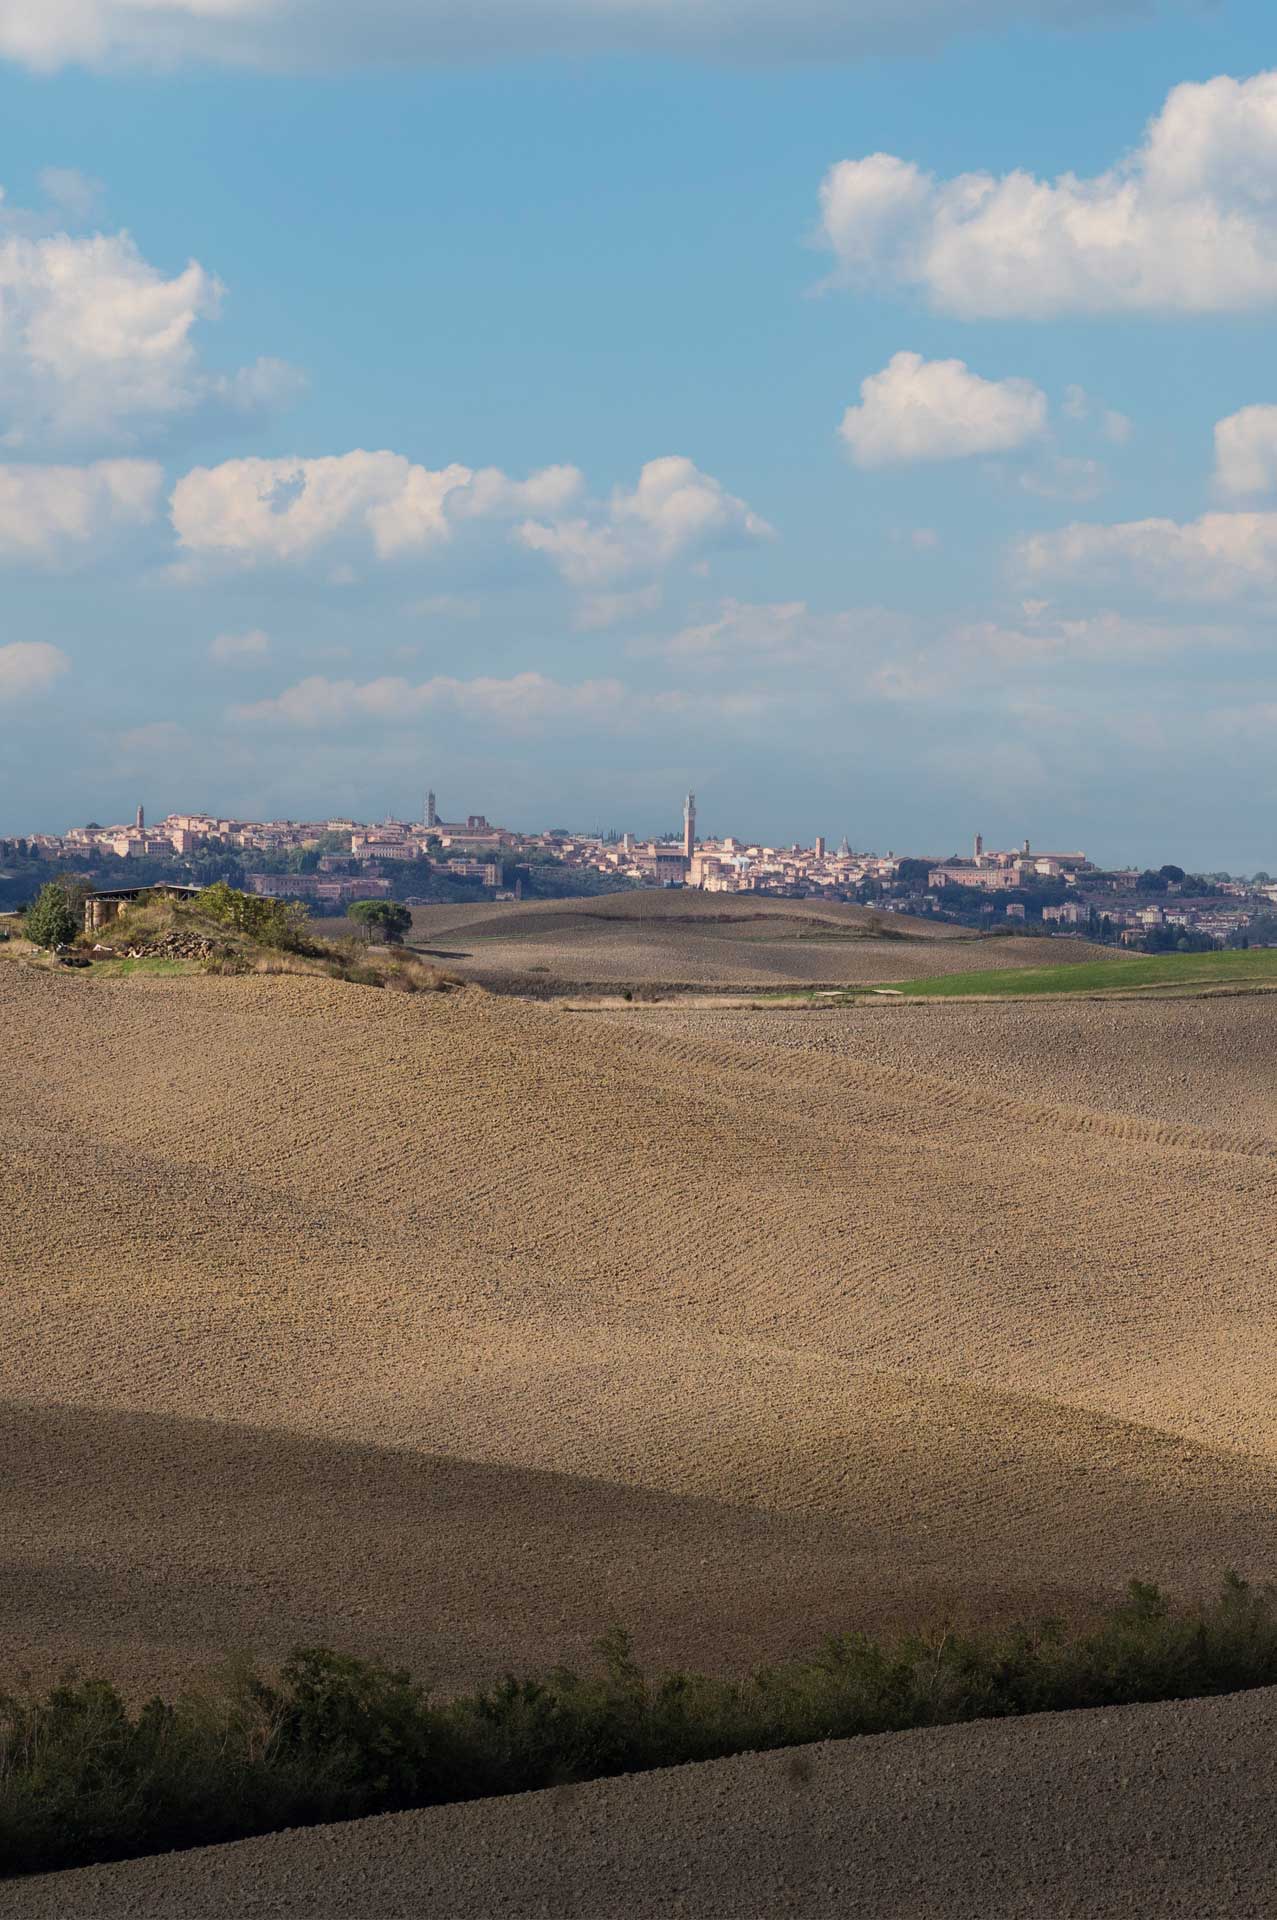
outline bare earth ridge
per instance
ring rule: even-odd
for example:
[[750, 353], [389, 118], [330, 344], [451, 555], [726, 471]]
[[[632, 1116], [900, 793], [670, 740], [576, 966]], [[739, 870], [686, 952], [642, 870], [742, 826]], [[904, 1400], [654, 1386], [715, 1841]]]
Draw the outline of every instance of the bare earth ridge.
[[238, 1920], [285, 1914], [297, 1920], [416, 1920], [423, 1914], [462, 1920], [771, 1920], [788, 1913], [812, 1920], [1268, 1920], [1277, 1902], [1277, 1695], [1266, 1690], [1220, 1699], [1035, 1717], [847, 1741], [302, 1832], [29, 1881], [0, 1891], [5, 1920]]
[[0, 966], [0, 1147], [7, 1167], [0, 1353], [6, 1516], [0, 1639], [5, 1668], [47, 1677], [71, 1659], [140, 1691], [178, 1686], [233, 1648], [273, 1660], [301, 1639], [401, 1661], [445, 1689], [588, 1654], [611, 1620], [632, 1627], [642, 1659], [730, 1669], [808, 1649], [826, 1629], [1090, 1608], [1138, 1573], [1187, 1592], [1214, 1587], [1226, 1566], [1263, 1577], [1277, 1558], [1272, 1235], [1277, 1185], [1277, 1002], [1268, 997], [1178, 1003], [856, 1008], [818, 1015], [577, 1014], [476, 992], [411, 998], [312, 979], [96, 978]]
[[1114, 954], [1080, 939], [985, 938], [941, 922], [892, 914], [846, 903], [645, 890], [582, 900], [428, 907], [415, 910], [412, 942], [461, 976], [494, 987], [551, 994], [607, 991], [637, 984], [667, 990], [717, 988], [759, 991], [794, 985], [819, 986], [881, 984], [953, 972], [1068, 963]]

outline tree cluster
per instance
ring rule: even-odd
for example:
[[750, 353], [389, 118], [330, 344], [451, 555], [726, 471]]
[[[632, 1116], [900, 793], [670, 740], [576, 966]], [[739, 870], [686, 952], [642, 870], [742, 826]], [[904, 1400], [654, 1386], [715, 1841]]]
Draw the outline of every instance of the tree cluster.
[[25, 912], [23, 926], [24, 935], [37, 946], [49, 950], [70, 944], [81, 928], [81, 915], [67, 886], [57, 881], [50, 881], [43, 886], [38, 895]]
[[412, 925], [412, 915], [410, 909], [400, 903], [388, 900], [369, 899], [352, 903], [347, 910], [349, 920], [370, 939], [379, 938], [387, 944], [399, 944]]

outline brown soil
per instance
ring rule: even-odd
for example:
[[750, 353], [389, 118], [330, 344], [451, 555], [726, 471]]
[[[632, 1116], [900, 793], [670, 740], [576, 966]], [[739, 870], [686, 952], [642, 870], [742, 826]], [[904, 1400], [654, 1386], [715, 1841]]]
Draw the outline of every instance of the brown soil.
[[1277, 1694], [1270, 1690], [1223, 1698], [996, 1722], [846, 1741], [301, 1832], [30, 1881], [0, 1893], [9, 1920], [241, 1920], [285, 1913], [304, 1920], [417, 1920], [424, 1914], [463, 1920], [670, 1920], [770, 1920], [793, 1913], [810, 1920], [1268, 1920], [1277, 1907], [1277, 1739]]
[[808, 1015], [578, 1015], [472, 992], [412, 998], [307, 978], [100, 978], [0, 968], [0, 1143], [9, 1181], [0, 1226], [7, 1578], [0, 1592], [0, 1667], [50, 1673], [70, 1657], [139, 1689], [174, 1685], [233, 1645], [275, 1657], [300, 1638], [403, 1660], [448, 1687], [585, 1653], [610, 1619], [632, 1626], [644, 1659], [732, 1667], [802, 1649], [832, 1626], [1088, 1606], [1137, 1573], [1189, 1590], [1277, 1564], [1271, 1219], [1277, 1195], [1277, 1003], [1271, 998], [1129, 1006], [887, 1007]]
[[548, 997], [628, 986], [665, 991], [891, 983], [956, 971], [1064, 964], [1114, 954], [1079, 939], [1018, 936], [986, 938], [954, 926], [845, 904], [646, 890], [587, 900], [430, 907], [414, 911], [413, 944], [443, 957], [448, 968], [497, 990]]

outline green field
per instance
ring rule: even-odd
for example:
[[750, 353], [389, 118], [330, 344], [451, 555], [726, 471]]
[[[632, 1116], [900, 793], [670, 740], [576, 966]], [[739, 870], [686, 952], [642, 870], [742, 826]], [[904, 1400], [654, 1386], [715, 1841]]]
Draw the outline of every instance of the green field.
[[1277, 984], [1277, 948], [1189, 954], [1137, 955], [1037, 969], [1015, 969], [961, 973], [902, 983], [892, 990], [910, 997], [1016, 996], [1159, 988], [1192, 988], [1222, 985]]

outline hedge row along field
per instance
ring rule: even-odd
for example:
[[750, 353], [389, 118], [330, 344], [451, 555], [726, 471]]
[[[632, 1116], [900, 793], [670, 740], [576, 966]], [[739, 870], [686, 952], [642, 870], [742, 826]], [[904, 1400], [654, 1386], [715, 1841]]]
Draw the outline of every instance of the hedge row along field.
[[627, 1635], [615, 1629], [598, 1643], [599, 1668], [584, 1679], [564, 1669], [437, 1704], [406, 1673], [320, 1649], [298, 1649], [273, 1683], [247, 1667], [229, 1671], [220, 1689], [131, 1710], [104, 1679], [70, 1679], [42, 1697], [0, 1695], [0, 1857], [8, 1874], [47, 1871], [235, 1839], [291, 1827], [540, 1788], [830, 1739], [1031, 1713], [1222, 1694], [1277, 1683], [1277, 1618], [1271, 1589], [1255, 1589], [1230, 1573], [1217, 1600], [1206, 1606], [1174, 1609], [1154, 1585], [1132, 1581], [1126, 1599], [1090, 1631], [1069, 1633], [1053, 1622], [1011, 1632], [964, 1635], [943, 1631], [882, 1641], [856, 1633], [832, 1639], [812, 1658], [734, 1682], [677, 1672], [649, 1682], [633, 1659]]

